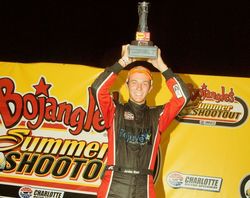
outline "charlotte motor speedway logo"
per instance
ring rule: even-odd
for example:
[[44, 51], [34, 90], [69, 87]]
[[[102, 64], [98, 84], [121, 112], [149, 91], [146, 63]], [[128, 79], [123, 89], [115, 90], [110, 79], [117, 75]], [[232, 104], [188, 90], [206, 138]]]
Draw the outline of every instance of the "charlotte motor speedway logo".
[[181, 188], [185, 188], [192, 189], [209, 191], [214, 192], [220, 192], [221, 187], [222, 183], [222, 178], [206, 176], [193, 175], [183, 174], [179, 172], [172, 172], [168, 174], [166, 180], [169, 186], [176, 189]]
[[64, 196], [64, 192], [56, 190], [47, 189], [37, 188], [29, 186], [24, 186], [20, 188], [18, 193], [20, 198], [62, 198]]
[[248, 116], [248, 109], [246, 103], [239, 96], [235, 96], [235, 92], [233, 88], [230, 88], [228, 91], [225, 86], [221, 86], [221, 90], [218, 92], [209, 89], [209, 88], [204, 82], [201, 86], [201, 88], [195, 89], [192, 84], [187, 84], [188, 87], [191, 94], [191, 100], [187, 105], [180, 113], [177, 118], [179, 121], [184, 122], [196, 124], [215, 126], [215, 125], [219, 126], [234, 127], [238, 126], [244, 123]]

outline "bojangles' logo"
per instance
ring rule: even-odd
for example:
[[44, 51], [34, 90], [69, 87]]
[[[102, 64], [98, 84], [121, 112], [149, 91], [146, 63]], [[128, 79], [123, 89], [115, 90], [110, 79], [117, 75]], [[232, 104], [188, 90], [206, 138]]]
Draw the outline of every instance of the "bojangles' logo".
[[97, 132], [101, 132], [105, 130], [103, 119], [99, 110], [92, 95], [90, 88], [88, 88], [89, 99], [88, 104], [88, 109], [87, 111], [81, 107], [75, 107], [69, 102], [64, 102], [60, 103], [56, 98], [50, 96], [49, 91], [52, 85], [47, 83], [43, 77], [41, 77], [37, 85], [32, 85], [35, 89], [35, 93], [27, 93], [23, 95], [15, 91], [15, 85], [12, 79], [8, 78], [1, 78], [0, 81], [0, 116], [2, 122], [7, 129], [12, 128], [16, 126], [22, 122], [22, 120], [26, 120], [25, 124], [29, 129], [33, 130], [37, 129], [43, 125], [50, 125], [50, 126], [58, 124], [56, 127], [68, 128], [68, 131], [73, 135], [77, 135], [84, 131], [89, 132], [92, 128]]
[[217, 92], [210, 90], [204, 82], [201, 86], [201, 88], [195, 89], [192, 84], [187, 84], [191, 94], [191, 99], [187, 106], [184, 108], [178, 116], [177, 119], [182, 122], [186, 122], [190, 123], [208, 125], [214, 125], [234, 127], [244, 123], [248, 115], [248, 109], [246, 103], [239, 97], [235, 96], [234, 89], [230, 88], [228, 92], [225, 86], [221, 86], [221, 91]]
[[[55, 97], [50, 94], [52, 84], [47, 83], [44, 77], [41, 77], [36, 84], [32, 85], [34, 92], [21, 93], [16, 90], [15, 81], [7, 76], [0, 79], [0, 124], [1, 128], [0, 135], [0, 165], [1, 173], [0, 182], [11, 173], [12, 183], [20, 183], [19, 178], [27, 181], [31, 179], [33, 185], [51, 187], [51, 182], [47, 182], [51, 177], [53, 180], [53, 187], [67, 189], [79, 189], [79, 191], [95, 191], [95, 187], [85, 188], [80, 187], [82, 182], [94, 182], [100, 177], [105, 165], [106, 156], [108, 145], [104, 140], [99, 139], [95, 140], [95, 136], [90, 138], [88, 132], [105, 132], [105, 127], [103, 119], [91, 92], [91, 88], [88, 88], [88, 98], [86, 110], [80, 106], [75, 106], [69, 101], [60, 101]], [[52, 129], [63, 129], [65, 133], [55, 131]]]

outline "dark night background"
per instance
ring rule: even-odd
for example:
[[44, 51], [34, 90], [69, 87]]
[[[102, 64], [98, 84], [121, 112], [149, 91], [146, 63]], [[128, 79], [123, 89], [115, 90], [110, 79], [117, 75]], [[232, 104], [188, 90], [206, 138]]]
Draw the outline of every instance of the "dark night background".
[[[120, 57], [121, 45], [128, 43], [135, 39], [135, 33], [138, 25], [137, 0], [118, 1], [97, 1], [92, 0], [76, 1], [38, 1], [16, 1], [10, 0], [0, 2], [0, 61], [19, 62], [47, 62], [80, 64], [101, 67], [105, 67], [113, 63]], [[175, 72], [184, 73], [214, 75], [239, 76], [250, 77], [250, 10], [249, 1], [227, 1], [223, 0], [213, 1], [166, 1], [151, 1], [148, 18], [148, 24], [151, 35], [151, 40], [162, 49], [162, 55], [164, 60]]]

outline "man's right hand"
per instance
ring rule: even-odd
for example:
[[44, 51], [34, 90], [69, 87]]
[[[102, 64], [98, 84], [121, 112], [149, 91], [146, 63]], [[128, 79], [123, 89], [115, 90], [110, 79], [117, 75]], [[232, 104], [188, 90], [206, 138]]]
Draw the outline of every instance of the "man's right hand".
[[121, 57], [118, 62], [122, 67], [125, 67], [131, 63], [135, 61], [135, 59], [129, 58], [128, 54], [128, 50], [129, 44], [125, 45], [123, 45], [122, 48]]

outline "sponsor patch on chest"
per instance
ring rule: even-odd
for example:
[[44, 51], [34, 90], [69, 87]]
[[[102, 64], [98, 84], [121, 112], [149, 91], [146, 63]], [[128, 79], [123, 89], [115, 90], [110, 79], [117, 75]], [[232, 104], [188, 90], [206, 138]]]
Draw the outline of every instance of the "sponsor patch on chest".
[[173, 89], [175, 93], [177, 98], [181, 98], [183, 96], [181, 92], [181, 90], [178, 84], [175, 84], [173, 87]]
[[125, 120], [134, 120], [134, 114], [128, 111], [126, 111], [125, 110], [124, 115]]

